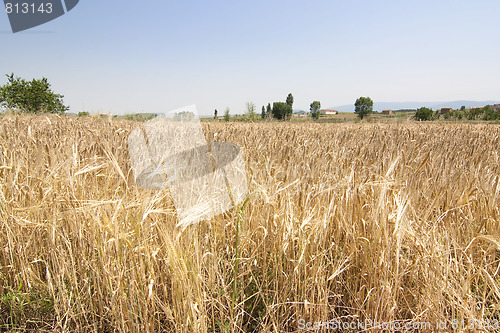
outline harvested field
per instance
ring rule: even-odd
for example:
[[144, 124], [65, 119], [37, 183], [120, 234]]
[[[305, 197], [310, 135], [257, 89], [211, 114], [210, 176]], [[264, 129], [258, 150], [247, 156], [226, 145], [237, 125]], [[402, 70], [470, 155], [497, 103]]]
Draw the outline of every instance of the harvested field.
[[[145, 190], [135, 186], [128, 157], [127, 136], [139, 123], [104, 119], [33, 116], [4, 116], [0, 121], [0, 143], [3, 154], [0, 169], [0, 330], [131, 332], [294, 332], [307, 322], [327, 322], [336, 318], [346, 323], [373, 321], [432, 331], [443, 320], [450, 330], [454, 320], [480, 323], [500, 319], [500, 126], [483, 124], [362, 123], [358, 124], [296, 123], [203, 123], [207, 140], [233, 142], [243, 147], [250, 193], [245, 207], [190, 227], [180, 234], [173, 228], [178, 220], [168, 191]], [[418, 324], [430, 322], [430, 329]]]

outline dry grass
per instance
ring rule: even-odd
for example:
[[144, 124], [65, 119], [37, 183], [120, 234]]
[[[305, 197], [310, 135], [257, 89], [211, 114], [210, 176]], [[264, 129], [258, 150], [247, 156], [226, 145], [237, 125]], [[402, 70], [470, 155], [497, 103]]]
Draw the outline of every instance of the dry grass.
[[[154, 191], [137, 188], [128, 169], [127, 135], [137, 125], [133, 122], [75, 118], [6, 116], [0, 120], [0, 143], [3, 153], [0, 175], [0, 330], [163, 332], [299, 331], [298, 320], [323, 321], [342, 317], [344, 321], [371, 319], [380, 322], [432, 322], [458, 320], [499, 318], [500, 303], [500, 127], [492, 125], [444, 124], [368, 124], [204, 123], [208, 141], [230, 141], [244, 147], [251, 198], [239, 216], [237, 210], [187, 229], [182, 235], [175, 235], [176, 216], [168, 191]], [[236, 258], [239, 262], [235, 296], [232, 290]], [[237, 249], [234, 229], [239, 218], [241, 224]]]

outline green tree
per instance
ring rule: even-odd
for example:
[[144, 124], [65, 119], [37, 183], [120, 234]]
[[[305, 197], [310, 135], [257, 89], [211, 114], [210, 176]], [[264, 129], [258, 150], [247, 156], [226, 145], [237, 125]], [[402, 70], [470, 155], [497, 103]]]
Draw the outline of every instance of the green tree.
[[35, 79], [31, 81], [27, 81], [18, 77], [14, 77], [13, 73], [10, 75], [6, 75], [9, 82], [0, 88], [0, 106], [24, 112], [39, 113], [39, 112], [62, 113], [70, 108], [63, 104], [63, 95], [55, 94], [51, 89], [47, 79], [43, 78], [39, 80]]
[[500, 119], [500, 111], [495, 111], [492, 107], [491, 105], [488, 105], [482, 108], [483, 116], [483, 120], [495, 120]]
[[266, 110], [266, 114], [269, 118], [271, 116], [272, 112], [272, 108], [270, 103], [268, 103]]
[[369, 115], [369, 114], [373, 112], [373, 102], [371, 98], [369, 97], [360, 97], [356, 100], [355, 105], [355, 111], [360, 119], [362, 119]]
[[292, 113], [292, 107], [289, 105], [285, 103], [281, 102], [274, 102], [273, 104], [272, 111], [273, 117], [277, 119], [288, 119], [291, 117]]
[[218, 112], [216, 108], [214, 111], [214, 119], [217, 120], [217, 118]]
[[252, 102], [248, 102], [246, 103], [247, 109], [246, 114], [247, 118], [251, 121], [255, 121], [256, 119], [256, 115], [255, 110], [256, 112], [256, 107], [254, 103]]
[[292, 109], [293, 110], [294, 97], [293, 97], [292, 93], [289, 93], [286, 99], [286, 104], [290, 106]]
[[224, 120], [227, 122], [229, 122], [230, 118], [230, 109], [228, 106], [225, 110], [224, 116]]
[[484, 112], [484, 108], [470, 108], [467, 114], [467, 119], [470, 120], [474, 120], [480, 116]]
[[414, 116], [415, 120], [426, 121], [432, 120], [434, 113], [432, 109], [426, 107], [422, 107], [418, 109], [417, 110]]
[[313, 119], [319, 119], [320, 113], [321, 103], [318, 101], [313, 101], [310, 105], [310, 112]]
[[266, 115], [266, 110], [265, 106], [262, 106], [261, 118], [264, 119], [265, 119]]

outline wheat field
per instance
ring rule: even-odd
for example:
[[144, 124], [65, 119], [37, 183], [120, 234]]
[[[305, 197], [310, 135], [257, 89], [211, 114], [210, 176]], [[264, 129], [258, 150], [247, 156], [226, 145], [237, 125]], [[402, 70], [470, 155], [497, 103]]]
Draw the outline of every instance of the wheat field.
[[[233, 142], [243, 147], [249, 191], [248, 201], [229, 212], [181, 231], [174, 229], [178, 219], [169, 192], [137, 188], [131, 175], [127, 144], [128, 135], [138, 122], [93, 118], [6, 115], [0, 119], [0, 331], [95, 332], [298, 332], [315, 324], [318, 331], [332, 331], [324, 322], [373, 322], [407, 326], [404, 331], [436, 331], [436, 322], [445, 323], [449, 331], [456, 323], [475, 324], [473, 331], [492, 331], [486, 324], [500, 320], [500, 126], [484, 124], [362, 123], [332, 124], [268, 122], [258, 123], [202, 123], [207, 141]], [[380, 326], [367, 331], [389, 331]], [[433, 327], [417, 326], [428, 321]]]

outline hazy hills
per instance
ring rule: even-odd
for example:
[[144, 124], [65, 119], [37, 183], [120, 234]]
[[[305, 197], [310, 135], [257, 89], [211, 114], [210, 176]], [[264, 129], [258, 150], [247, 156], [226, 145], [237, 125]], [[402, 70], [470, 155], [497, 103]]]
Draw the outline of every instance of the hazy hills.
[[[466, 108], [478, 106], [482, 106], [495, 104], [499, 104], [500, 101], [479, 101], [457, 100], [458, 101], [438, 102], [374, 102], [373, 111], [380, 111], [388, 109], [394, 110], [405, 109], [416, 109], [422, 107], [428, 107], [434, 110], [440, 109], [444, 107], [450, 107], [454, 109], [457, 109], [464, 105]], [[341, 112], [354, 112], [354, 104], [349, 104], [347, 105], [342, 105], [330, 107], [327, 109], [333, 109], [337, 110]]]

